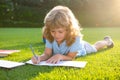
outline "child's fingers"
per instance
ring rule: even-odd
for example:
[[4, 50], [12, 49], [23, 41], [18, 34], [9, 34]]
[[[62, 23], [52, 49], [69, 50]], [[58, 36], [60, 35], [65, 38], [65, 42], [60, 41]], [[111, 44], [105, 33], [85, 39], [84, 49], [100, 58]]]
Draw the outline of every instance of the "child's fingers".
[[39, 62], [41, 61], [39, 55], [37, 59], [39, 60], [37, 60], [37, 64], [41, 63]]
[[32, 57], [31, 59], [33, 63], [33, 64], [37, 64], [37, 61], [35, 57]]
[[61, 60], [58, 59], [50, 59], [45, 62], [55, 64], [57, 63]]

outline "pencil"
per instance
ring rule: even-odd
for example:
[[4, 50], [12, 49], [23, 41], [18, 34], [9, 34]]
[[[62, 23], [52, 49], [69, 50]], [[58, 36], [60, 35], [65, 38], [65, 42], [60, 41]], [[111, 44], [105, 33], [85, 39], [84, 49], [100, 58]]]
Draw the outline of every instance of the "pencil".
[[38, 58], [35, 53], [33, 47], [32, 49], [32, 45], [30, 43], [30, 48], [33, 54], [36, 59], [37, 61], [38, 59]]

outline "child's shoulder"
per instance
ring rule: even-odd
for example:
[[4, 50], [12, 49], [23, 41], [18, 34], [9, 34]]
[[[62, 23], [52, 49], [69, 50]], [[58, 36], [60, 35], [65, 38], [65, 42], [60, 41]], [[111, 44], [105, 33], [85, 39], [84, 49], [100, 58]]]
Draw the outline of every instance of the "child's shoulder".
[[83, 38], [80, 36], [76, 36], [75, 40], [76, 39], [77, 40], [81, 40]]

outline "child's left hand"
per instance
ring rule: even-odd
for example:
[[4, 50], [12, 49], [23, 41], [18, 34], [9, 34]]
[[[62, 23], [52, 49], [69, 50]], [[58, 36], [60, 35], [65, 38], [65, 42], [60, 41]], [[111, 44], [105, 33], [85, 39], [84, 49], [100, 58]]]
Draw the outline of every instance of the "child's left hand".
[[61, 54], [57, 54], [53, 56], [47, 60], [47, 63], [50, 63], [55, 64], [59, 62], [62, 58], [62, 55]]

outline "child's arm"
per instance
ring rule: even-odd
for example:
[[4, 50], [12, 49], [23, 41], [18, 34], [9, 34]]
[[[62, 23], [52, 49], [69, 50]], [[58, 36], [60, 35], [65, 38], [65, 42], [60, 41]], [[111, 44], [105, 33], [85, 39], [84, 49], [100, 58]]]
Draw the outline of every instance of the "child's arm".
[[67, 55], [57, 54], [53, 56], [46, 61], [49, 63], [53, 63], [54, 64], [58, 62], [64, 60], [62, 61], [69, 60], [73, 60], [76, 56], [77, 52], [72, 52], [74, 53], [68, 53]]
[[52, 53], [52, 49], [48, 48], [46, 48], [43, 54], [39, 56], [36, 57], [38, 57], [37, 61], [35, 57], [31, 57], [33, 58], [31, 59], [34, 64], [36, 64], [40, 62], [41, 61], [47, 60], [47, 59], [51, 57]]

